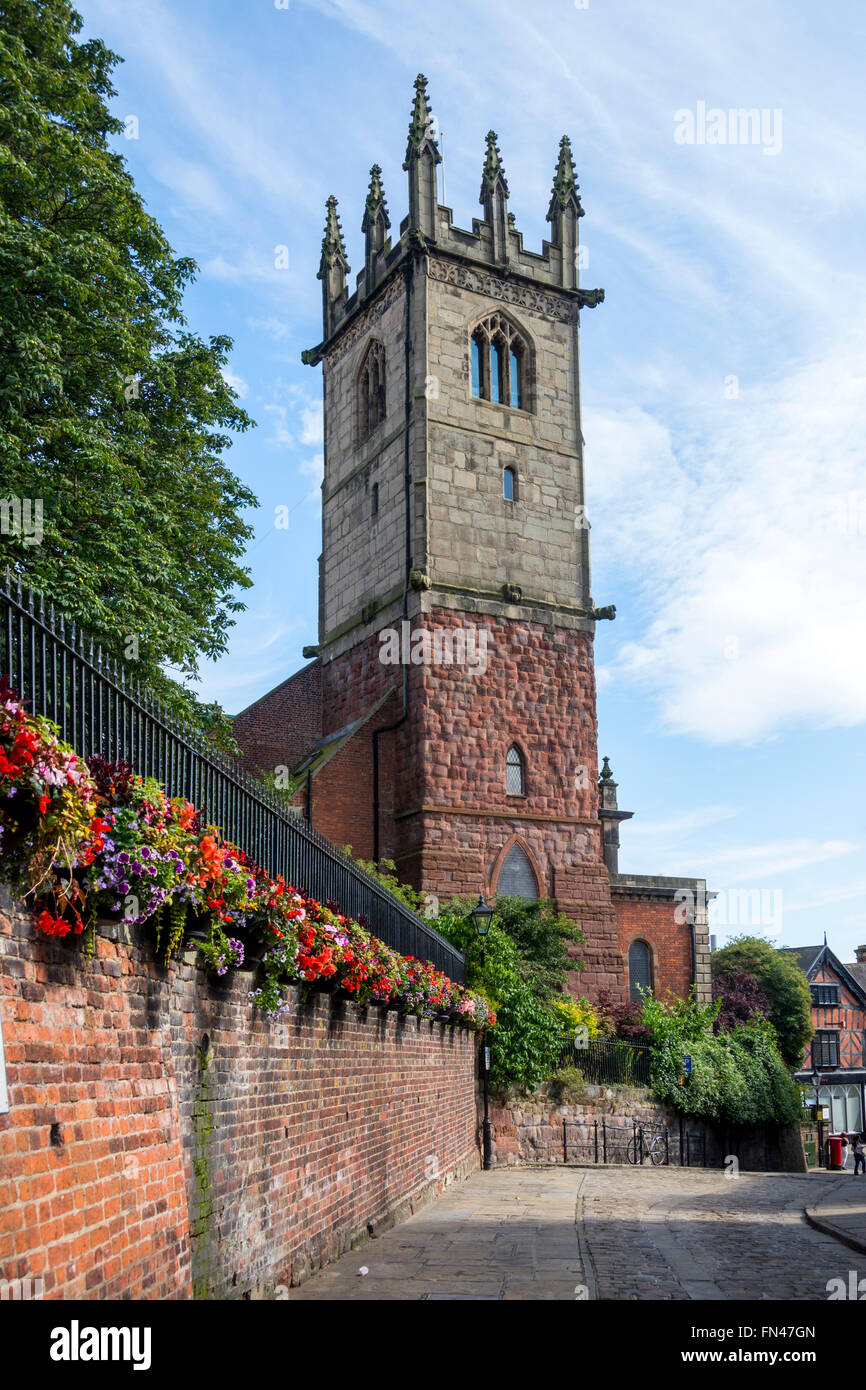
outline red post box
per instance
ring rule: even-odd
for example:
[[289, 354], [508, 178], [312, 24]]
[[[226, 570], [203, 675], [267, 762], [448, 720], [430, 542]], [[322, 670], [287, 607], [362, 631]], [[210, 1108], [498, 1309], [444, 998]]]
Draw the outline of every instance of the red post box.
[[830, 1135], [828, 1139], [830, 1154], [830, 1168], [834, 1170], [842, 1170], [842, 1137]]

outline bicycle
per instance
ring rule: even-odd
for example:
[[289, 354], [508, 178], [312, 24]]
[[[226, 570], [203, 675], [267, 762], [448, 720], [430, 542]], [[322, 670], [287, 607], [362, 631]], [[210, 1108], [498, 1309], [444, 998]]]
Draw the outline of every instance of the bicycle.
[[654, 1166], [660, 1166], [665, 1164], [667, 1158], [664, 1133], [658, 1133], [648, 1142], [642, 1132], [637, 1132], [629, 1143], [626, 1151], [628, 1162], [633, 1165], [641, 1164], [644, 1157], [649, 1157]]

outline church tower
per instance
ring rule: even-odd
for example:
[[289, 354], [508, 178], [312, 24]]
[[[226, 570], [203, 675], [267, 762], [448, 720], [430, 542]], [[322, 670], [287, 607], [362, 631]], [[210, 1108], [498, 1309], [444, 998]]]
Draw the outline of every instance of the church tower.
[[[303, 359], [323, 369], [325, 440], [319, 641], [315, 650], [323, 713], [322, 739], [306, 766], [320, 768], [331, 747], [353, 740], [354, 809], [340, 812], [343, 837], [357, 854], [395, 859], [400, 877], [442, 900], [456, 893], [550, 896], [582, 923], [588, 942], [582, 988], [623, 987], [598, 803], [593, 635], [596, 621], [614, 612], [595, 608], [591, 595], [580, 407], [579, 326], [581, 310], [599, 305], [604, 293], [578, 285], [578, 226], [583, 215], [568, 137], [559, 144], [547, 217], [551, 230], [539, 253], [527, 250], [508, 207], [509, 189], [496, 134], [489, 131], [481, 157], [480, 216], [464, 231], [437, 198], [439, 150], [424, 77], [417, 77], [405, 157], [409, 213], [392, 239], [380, 168], [373, 166], [363, 217], [366, 256], [353, 293], [335, 198], [329, 198], [319, 274], [323, 289], [323, 339]], [[339, 840], [328, 820], [323, 781], [314, 794], [314, 823]]]
[[602, 990], [638, 999], [642, 987], [708, 1000], [711, 987], [705, 880], [619, 872], [620, 809], [607, 759], [599, 778], [593, 645], [596, 622], [615, 613], [592, 602], [581, 421], [579, 332], [581, 312], [602, 302], [603, 291], [579, 286], [579, 221], [583, 214], [569, 139], [559, 141], [547, 214], [551, 234], [539, 252], [526, 250], [509, 207], [509, 186], [496, 133], [488, 132], [481, 157], [480, 216], [465, 230], [436, 196], [440, 150], [424, 77], [417, 77], [405, 155], [409, 212], [393, 235], [380, 166], [373, 165], [363, 210], [364, 264], [350, 293], [348, 258], [336, 198], [328, 197], [319, 271], [323, 300], [323, 339], [303, 359], [322, 368], [325, 430], [318, 644], [303, 653], [311, 662], [236, 716], [233, 729], [250, 767], [292, 776], [296, 803], [316, 830], [360, 859], [394, 859], [399, 878], [427, 892], [431, 910], [454, 895], [549, 897], [582, 926], [586, 940], [572, 988], [594, 1000]]

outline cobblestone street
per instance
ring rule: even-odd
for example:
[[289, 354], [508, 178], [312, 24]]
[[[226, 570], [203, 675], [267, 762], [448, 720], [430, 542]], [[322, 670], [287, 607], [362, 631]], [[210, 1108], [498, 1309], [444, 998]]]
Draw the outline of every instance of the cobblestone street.
[[670, 1167], [655, 1169], [505, 1169], [476, 1174], [391, 1231], [351, 1253], [288, 1294], [291, 1300], [461, 1299], [512, 1300], [636, 1299], [707, 1300], [827, 1300], [827, 1282], [866, 1265], [866, 1258], [805, 1223], [803, 1208], [850, 1191], [851, 1174], [745, 1174], [729, 1179], [721, 1172]]

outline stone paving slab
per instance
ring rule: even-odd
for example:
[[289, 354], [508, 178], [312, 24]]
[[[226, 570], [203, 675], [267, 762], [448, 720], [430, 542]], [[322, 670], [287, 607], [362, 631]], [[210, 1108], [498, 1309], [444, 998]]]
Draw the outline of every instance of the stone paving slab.
[[662, 1300], [826, 1300], [828, 1280], [847, 1277], [852, 1257], [836, 1238], [803, 1219], [806, 1206], [851, 1231], [866, 1227], [866, 1183], [855, 1192], [840, 1185], [853, 1180], [846, 1174], [743, 1174], [731, 1179], [723, 1171], [671, 1168], [509, 1168], [474, 1174], [403, 1223], [341, 1259], [289, 1294], [290, 1300], [388, 1301], [471, 1300], [487, 1301]]
[[816, 1229], [837, 1239], [853, 1250], [866, 1254], [866, 1177], [843, 1172], [827, 1176], [831, 1184], [819, 1201], [807, 1205], [805, 1209], [806, 1220]]

